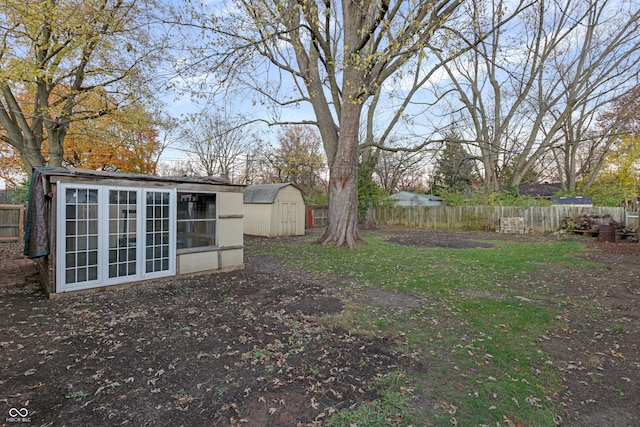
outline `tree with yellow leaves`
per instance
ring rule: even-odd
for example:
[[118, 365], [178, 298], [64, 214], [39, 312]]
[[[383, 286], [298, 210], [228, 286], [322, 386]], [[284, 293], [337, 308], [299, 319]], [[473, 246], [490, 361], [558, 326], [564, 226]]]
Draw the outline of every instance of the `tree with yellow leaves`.
[[[158, 159], [163, 149], [156, 130], [160, 125], [144, 107], [138, 103], [118, 108], [111, 106], [108, 113], [91, 120], [83, 120], [71, 122], [65, 138], [63, 159], [61, 165], [95, 170], [143, 173], [155, 173]], [[23, 172], [19, 154], [9, 143], [0, 140], [0, 177], [15, 184]], [[29, 123], [33, 115], [28, 106], [34, 104], [32, 94], [21, 92], [15, 96], [25, 107], [23, 111], [27, 114]], [[109, 95], [94, 92], [85, 97], [79, 107], [90, 109], [92, 100], [99, 99], [102, 103]], [[43, 140], [42, 150], [46, 162], [48, 150], [48, 140]], [[56, 92], [69, 89], [60, 86]], [[50, 104], [56, 104], [55, 97]]]
[[[8, 144], [20, 158], [26, 173], [30, 176], [34, 167], [46, 165], [59, 166], [63, 164], [65, 153], [65, 140], [73, 126], [78, 132], [83, 128], [79, 123], [100, 118], [108, 122], [107, 116], [116, 117], [116, 111], [140, 102], [147, 95], [145, 77], [150, 75], [145, 68], [153, 62], [158, 51], [151, 48], [147, 20], [144, 15], [145, 1], [125, 0], [32, 0], [0, 0], [0, 140]], [[33, 95], [28, 97], [20, 96], [26, 93]]]
[[639, 197], [640, 179], [640, 87], [635, 87], [614, 103], [611, 109], [602, 114], [599, 121], [600, 126], [605, 129], [613, 129], [606, 149], [600, 149], [599, 157], [600, 161], [591, 168], [590, 173], [580, 184], [583, 191], [594, 196], [598, 203], [617, 205], [635, 200]]

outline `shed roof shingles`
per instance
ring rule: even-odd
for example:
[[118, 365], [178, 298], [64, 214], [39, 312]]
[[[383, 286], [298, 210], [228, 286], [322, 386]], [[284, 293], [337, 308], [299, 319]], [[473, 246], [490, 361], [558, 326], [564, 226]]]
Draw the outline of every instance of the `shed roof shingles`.
[[260, 184], [247, 187], [244, 193], [243, 203], [251, 204], [270, 204], [274, 203], [280, 189], [292, 184], [289, 183], [277, 183], [275, 184]]

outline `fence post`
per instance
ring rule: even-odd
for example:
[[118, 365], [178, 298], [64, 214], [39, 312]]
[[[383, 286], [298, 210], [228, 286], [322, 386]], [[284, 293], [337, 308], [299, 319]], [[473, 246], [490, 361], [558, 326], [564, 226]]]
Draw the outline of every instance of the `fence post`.
[[20, 213], [19, 228], [18, 232], [19, 240], [19, 241], [23, 241], [25, 240], [26, 224], [27, 206], [28, 205], [25, 204], [21, 205]]

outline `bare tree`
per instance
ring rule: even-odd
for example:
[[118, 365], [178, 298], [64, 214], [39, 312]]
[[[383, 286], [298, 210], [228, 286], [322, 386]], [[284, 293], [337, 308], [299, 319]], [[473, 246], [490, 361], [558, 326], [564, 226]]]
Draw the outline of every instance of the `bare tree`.
[[178, 159], [170, 162], [166, 161], [159, 162], [156, 169], [156, 174], [160, 176], [196, 176], [197, 174], [196, 168], [194, 166], [192, 161], [188, 159]]
[[161, 158], [164, 153], [179, 141], [180, 137], [179, 135], [180, 131], [177, 119], [169, 115], [157, 112], [157, 118], [155, 124], [161, 132], [160, 133], [160, 138], [158, 142], [158, 149], [153, 160], [153, 167], [152, 174], [160, 174], [159, 168], [160, 169]]
[[[449, 87], [439, 87], [437, 95], [454, 92], [459, 102], [451, 101], [454, 110], [458, 111], [458, 129], [465, 129], [464, 139], [475, 147], [482, 162], [486, 190], [498, 190], [500, 169], [509, 162], [514, 165], [509, 185], [516, 186], [546, 153], [553, 149], [564, 171], [566, 187], [575, 187], [576, 160], [581, 142], [593, 129], [594, 120], [600, 110], [621, 96], [638, 77], [640, 52], [640, 13], [636, 4], [607, 0], [593, 0], [587, 1], [565, 0], [561, 3], [544, 0], [536, 0], [530, 8], [514, 16], [504, 13], [510, 3], [499, 0], [482, 3], [490, 6], [484, 9], [469, 6], [468, 13], [475, 23], [472, 33], [458, 40], [478, 41], [477, 46], [455, 60], [444, 65], [451, 83]], [[511, 24], [500, 22], [508, 17], [513, 20]], [[439, 51], [433, 50], [436, 55], [443, 57]], [[501, 31], [491, 31], [500, 26]]]
[[265, 182], [263, 170], [265, 167], [266, 162], [264, 161], [263, 150], [260, 143], [258, 143], [255, 150], [245, 153], [243, 173], [242, 174], [242, 178], [239, 183], [246, 185], [251, 185], [257, 182]]
[[374, 175], [376, 180], [383, 189], [388, 193], [418, 188], [423, 184], [428, 160], [430, 160], [431, 154], [424, 150], [415, 152], [407, 151], [389, 152], [391, 151], [381, 151], [378, 156], [377, 163], [374, 168]]
[[257, 138], [247, 130], [246, 120], [239, 117], [233, 117], [222, 110], [213, 113], [209, 113], [195, 118], [184, 132], [185, 141], [191, 152], [192, 163], [208, 176], [218, 176], [227, 181], [240, 181], [245, 177], [240, 164], [253, 149]]
[[[239, 0], [232, 7], [222, 2], [224, 12], [204, 10], [204, 19], [192, 26], [201, 29], [202, 38], [209, 38], [215, 48], [199, 52], [198, 60], [188, 66], [203, 65], [210, 59], [208, 64], [217, 81], [227, 85], [240, 83], [251, 89], [263, 101], [281, 107], [307, 103], [312, 107], [314, 117], [309, 120], [289, 120], [289, 122], [315, 124], [321, 134], [330, 173], [329, 192], [329, 225], [321, 241], [326, 244], [354, 246], [361, 241], [358, 231], [357, 165], [361, 120], [365, 106], [386, 82], [400, 81], [400, 73], [412, 59], [419, 55], [445, 25], [462, 2], [458, 0], [439, 0], [428, 2], [376, 0], [358, 1], [269, 0], [259, 1]], [[284, 122], [280, 116], [271, 122]]]

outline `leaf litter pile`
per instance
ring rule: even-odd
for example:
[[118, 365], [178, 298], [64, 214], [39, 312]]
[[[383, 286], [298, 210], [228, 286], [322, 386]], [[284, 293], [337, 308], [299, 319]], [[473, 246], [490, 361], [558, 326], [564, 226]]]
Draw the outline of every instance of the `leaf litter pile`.
[[[8, 419], [10, 408], [27, 408], [31, 425], [212, 425], [273, 426], [320, 425], [333, 414], [357, 402], [373, 401], [377, 396], [376, 382], [393, 371], [417, 369], [410, 356], [401, 353], [389, 338], [356, 335], [321, 322], [321, 316], [340, 313], [352, 299], [363, 300], [363, 296], [333, 286], [333, 279], [286, 267], [274, 257], [252, 255], [250, 238], [246, 250], [246, 270], [225, 273], [169, 279], [151, 284], [48, 300], [37, 286], [0, 290], [0, 423]], [[562, 377], [564, 392], [554, 397], [565, 407], [562, 424], [575, 426], [640, 425], [636, 402], [640, 401], [640, 245], [593, 242], [587, 256], [611, 266], [610, 270], [567, 266], [549, 294], [550, 304], [580, 302], [561, 319], [564, 326], [540, 338]], [[546, 237], [510, 236], [483, 233], [419, 231], [399, 228], [391, 230], [391, 241], [412, 246], [430, 246], [447, 240], [446, 247], [471, 247], [473, 242], [501, 239], [542, 239]], [[20, 257], [18, 245], [1, 244], [0, 283], [3, 269]], [[395, 305], [411, 302], [380, 291], [368, 294], [370, 303]], [[549, 272], [538, 271], [526, 280], [545, 286]], [[368, 233], [389, 233], [389, 230], [372, 230]], [[451, 372], [451, 383], [459, 373]]]

